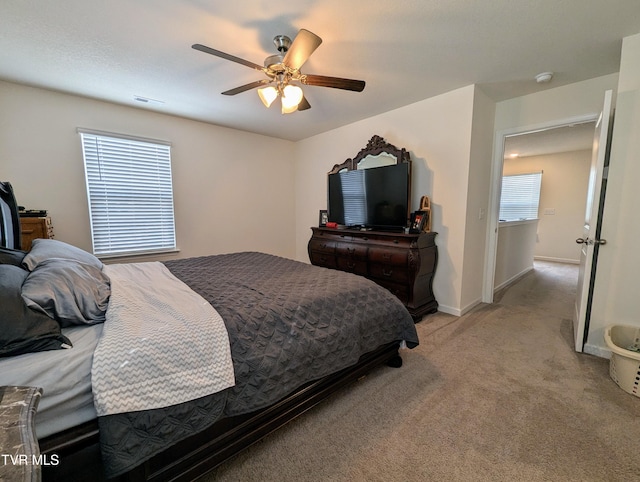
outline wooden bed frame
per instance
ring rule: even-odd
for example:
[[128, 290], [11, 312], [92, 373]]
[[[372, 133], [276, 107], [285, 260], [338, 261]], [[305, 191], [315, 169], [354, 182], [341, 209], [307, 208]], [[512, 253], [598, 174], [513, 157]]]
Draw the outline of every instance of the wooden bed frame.
[[[245, 415], [220, 420], [205, 430], [180, 442], [126, 474], [111, 480], [124, 481], [186, 481], [193, 480], [205, 474], [267, 435], [313, 407], [346, 385], [364, 376], [376, 367], [385, 364], [394, 367], [401, 367], [402, 360], [398, 352], [399, 343], [393, 342], [363, 356], [356, 365], [316, 381], [309, 383], [270, 407]], [[40, 440], [40, 449], [46, 460], [50, 460], [55, 453], [58, 465], [43, 465], [42, 470], [43, 481], [100, 480], [101, 464], [97, 421], [93, 421], [63, 432]]]

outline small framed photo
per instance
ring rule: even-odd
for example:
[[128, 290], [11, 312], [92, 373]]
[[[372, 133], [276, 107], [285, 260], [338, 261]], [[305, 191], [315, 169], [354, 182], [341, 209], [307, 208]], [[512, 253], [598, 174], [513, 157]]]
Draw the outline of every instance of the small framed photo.
[[420, 233], [426, 230], [428, 223], [429, 211], [425, 211], [419, 210], [411, 214], [411, 221], [410, 232], [415, 233]]
[[319, 226], [322, 227], [326, 226], [328, 221], [328, 211], [326, 210], [320, 210], [319, 213]]

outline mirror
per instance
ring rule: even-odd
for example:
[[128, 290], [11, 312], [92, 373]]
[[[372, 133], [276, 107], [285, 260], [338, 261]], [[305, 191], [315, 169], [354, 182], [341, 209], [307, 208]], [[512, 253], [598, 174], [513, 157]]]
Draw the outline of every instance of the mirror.
[[397, 158], [389, 153], [384, 152], [377, 155], [368, 155], [361, 160], [355, 168], [359, 170], [385, 166], [393, 165], [397, 164]]
[[352, 159], [348, 159], [341, 164], [334, 165], [329, 174], [345, 171], [360, 169], [366, 169], [391, 165], [411, 162], [409, 154], [405, 148], [400, 148], [388, 143], [380, 136], [374, 135], [368, 142], [366, 147], [360, 150], [358, 154]]

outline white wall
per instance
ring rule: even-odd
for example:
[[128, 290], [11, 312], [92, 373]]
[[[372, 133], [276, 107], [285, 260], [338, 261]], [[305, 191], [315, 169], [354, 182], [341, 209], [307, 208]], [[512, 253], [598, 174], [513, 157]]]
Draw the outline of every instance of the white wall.
[[[588, 180], [591, 161], [591, 150], [581, 150], [544, 155], [524, 157], [515, 159], [505, 159], [503, 175], [511, 175], [543, 171], [539, 207], [539, 219], [534, 254], [535, 258], [553, 261], [579, 263], [581, 247], [574, 240], [581, 235], [584, 222]], [[553, 210], [553, 214], [546, 213], [545, 210]]]
[[603, 337], [605, 327], [610, 324], [627, 324], [640, 327], [640, 302], [638, 284], [640, 269], [640, 254], [638, 250], [638, 240], [640, 236], [640, 224], [637, 220], [638, 214], [638, 191], [640, 182], [640, 34], [623, 39], [622, 55], [611, 150], [610, 165], [601, 237], [607, 240], [607, 244], [600, 249], [599, 254], [589, 334], [585, 350], [599, 355], [605, 348]]
[[47, 209], [52, 219], [56, 238], [91, 251], [91, 240], [82, 154], [77, 128], [81, 127], [170, 141], [172, 145], [172, 163], [177, 243], [182, 257], [247, 250], [258, 250], [289, 257], [295, 257], [294, 143], [143, 110], [6, 82], [0, 82], [0, 179], [12, 182], [19, 203], [31, 209]]
[[515, 281], [533, 268], [536, 233], [538, 223], [537, 219], [528, 221], [500, 222], [496, 260], [494, 284], [494, 290], [498, 290], [503, 287]]
[[439, 247], [439, 259], [434, 282], [434, 293], [442, 311], [460, 313], [461, 300], [470, 151], [475, 90], [474, 85], [457, 90], [339, 128], [298, 142], [296, 148], [296, 259], [308, 262], [307, 244], [311, 234], [310, 227], [317, 226], [319, 209], [326, 209], [326, 175], [332, 166], [356, 155], [374, 134], [381, 135], [387, 142], [409, 150], [413, 163], [412, 210], [418, 209], [421, 195], [431, 196], [433, 220], [432, 230], [438, 232], [436, 242]]
[[469, 165], [466, 209], [464, 258], [460, 307], [459, 314], [463, 314], [481, 302], [483, 288], [486, 244], [487, 216], [491, 183], [491, 176], [494, 120], [495, 114], [495, 102], [487, 97], [483, 92], [476, 88], [474, 99]]

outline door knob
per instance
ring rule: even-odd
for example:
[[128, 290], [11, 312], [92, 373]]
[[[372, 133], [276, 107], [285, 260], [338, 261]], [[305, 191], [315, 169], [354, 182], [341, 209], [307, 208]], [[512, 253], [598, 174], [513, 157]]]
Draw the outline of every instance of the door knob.
[[587, 237], [588, 238], [577, 238], [576, 241], [577, 244], [583, 244], [592, 245], [597, 244], [604, 245], [607, 243], [606, 239], [598, 239], [594, 240]]

